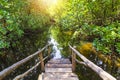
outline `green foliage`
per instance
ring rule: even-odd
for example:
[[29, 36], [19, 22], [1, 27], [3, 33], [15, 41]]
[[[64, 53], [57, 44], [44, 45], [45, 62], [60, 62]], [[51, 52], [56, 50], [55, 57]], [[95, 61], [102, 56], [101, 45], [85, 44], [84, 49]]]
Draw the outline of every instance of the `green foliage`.
[[118, 43], [120, 42], [116, 43], [116, 47], [119, 54], [120, 54], [120, 43]]
[[[39, 36], [41, 39], [38, 43], [36, 40], [36, 45], [38, 46], [41, 44], [46, 43], [44, 42], [48, 40], [44, 37], [48, 37], [50, 24], [51, 24], [50, 20], [54, 15], [54, 17], [56, 21], [55, 28], [53, 26], [51, 30], [53, 36], [58, 40], [58, 42], [64, 46], [67, 46], [69, 42], [70, 43], [75, 44], [79, 44], [81, 40], [85, 41], [89, 41], [93, 42], [94, 45], [98, 51], [102, 51], [106, 54], [111, 53], [120, 53], [119, 45], [120, 37], [120, 30], [119, 26], [120, 26], [119, 20], [120, 20], [119, 8], [120, 0], [73, 0], [65, 1], [65, 3], [61, 5], [61, 8], [58, 7], [58, 10], [54, 11], [58, 14], [54, 14], [51, 18], [50, 16], [46, 8], [47, 8], [40, 0], [39, 5], [37, 1], [38, 0], [31, 0], [27, 1], [21, 0], [10, 1], [6, 0], [1, 0], [0, 3], [0, 8], [1, 6], [0, 13], [0, 49], [6, 48], [13, 47], [20, 42], [17, 40], [21, 39], [27, 35], [31, 35], [32, 37], [39, 32]], [[60, 11], [63, 10], [63, 12]]]
[[[34, 38], [32, 39], [36, 38], [35, 42], [34, 40], [36, 46], [38, 47], [46, 44], [47, 40], [48, 40], [49, 32], [49, 28], [51, 24], [50, 22], [50, 18], [49, 13], [48, 13], [46, 8], [42, 3], [40, 0], [39, 2], [36, 0], [28, 0], [30, 1], [24, 0], [11, 0], [13, 1], [5, 0], [1, 0], [0, 3], [0, 8], [1, 6], [0, 13], [0, 49], [3, 50], [8, 48], [12, 48], [16, 47], [23, 41], [20, 41], [25, 39], [25, 37], [30, 39]], [[39, 39], [39, 41], [36, 40]], [[28, 42], [27, 40], [26, 42]]]
[[[102, 51], [106, 54], [114, 53], [115, 52], [119, 53], [119, 44], [120, 36], [119, 38], [120, 33], [119, 35], [119, 29], [118, 29], [120, 25], [119, 23], [114, 23], [107, 26], [103, 27], [98, 26], [93, 29], [95, 31], [92, 32], [91, 30], [92, 35], [97, 35], [97, 36], [93, 42], [94, 45], [98, 51]], [[97, 33], [98, 32], [100, 33]]]
[[[69, 40], [70, 42], [72, 35], [71, 37], [72, 32], [71, 31], [67, 32], [67, 31], [62, 32], [60, 28], [58, 27], [51, 27], [51, 34], [61, 45], [62, 43], [63, 48], [64, 47], [68, 46]], [[59, 38], [58, 39], [58, 37], [59, 37]]]
[[16, 17], [17, 15], [12, 7], [13, 7], [14, 3], [13, 5], [11, 0], [10, 2], [6, 0], [7, 1], [1, 0], [0, 3], [1, 8], [0, 11], [0, 45], [1, 43], [0, 48], [9, 48], [11, 41], [13, 41], [21, 37], [23, 33], [23, 30], [20, 29], [18, 25], [19, 25], [18, 21], [15, 20], [17, 20]]
[[[57, 22], [60, 29], [60, 33], [55, 33], [58, 35], [62, 34], [62, 38], [60, 37], [57, 37], [58, 42], [62, 42], [61, 41], [64, 40], [64, 43], [63, 42], [61, 44], [68, 43], [68, 42], [72, 44], [77, 45], [79, 44], [81, 40], [84, 41], [88, 41], [93, 42], [94, 46], [97, 49], [95, 50], [101, 51], [105, 54], [109, 54], [120, 53], [119, 43], [120, 39], [120, 16], [120, 12], [119, 8], [120, 0], [68, 0], [66, 4], [64, 8], [63, 7], [63, 12], [58, 15], [62, 14], [61, 15], [61, 17], [56, 17], [59, 18]], [[65, 37], [67, 36], [63, 33], [67, 31], [71, 31], [74, 33], [69, 37]], [[64, 39], [64, 37], [66, 38], [68, 39]]]

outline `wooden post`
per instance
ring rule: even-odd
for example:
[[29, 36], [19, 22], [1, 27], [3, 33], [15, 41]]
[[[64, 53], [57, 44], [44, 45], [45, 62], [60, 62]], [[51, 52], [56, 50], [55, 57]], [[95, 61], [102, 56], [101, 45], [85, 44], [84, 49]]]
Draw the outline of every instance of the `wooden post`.
[[72, 70], [74, 73], [76, 66], [76, 61], [75, 58], [76, 60], [76, 55], [72, 49]]
[[43, 73], [41, 73], [38, 78], [38, 80], [43, 80]]
[[41, 63], [41, 71], [44, 72], [45, 68], [43, 58], [42, 51], [39, 55], [39, 56]]
[[72, 51], [70, 47], [69, 49], [69, 55], [71, 56], [72, 55]]
[[50, 56], [51, 49], [49, 45], [48, 48], [48, 55]]

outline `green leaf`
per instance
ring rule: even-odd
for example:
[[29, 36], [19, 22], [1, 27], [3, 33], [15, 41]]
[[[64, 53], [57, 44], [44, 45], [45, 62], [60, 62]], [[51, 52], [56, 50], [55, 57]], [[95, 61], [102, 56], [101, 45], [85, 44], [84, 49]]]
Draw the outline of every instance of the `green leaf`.
[[7, 32], [6, 29], [4, 27], [0, 27], [0, 31], [4, 36]]
[[0, 19], [4, 18], [2, 17], [4, 16], [0, 15]]
[[9, 43], [8, 42], [0, 41], [0, 48], [8, 48], [9, 47]]
[[120, 54], [120, 43], [116, 43], [116, 47], [119, 54]]

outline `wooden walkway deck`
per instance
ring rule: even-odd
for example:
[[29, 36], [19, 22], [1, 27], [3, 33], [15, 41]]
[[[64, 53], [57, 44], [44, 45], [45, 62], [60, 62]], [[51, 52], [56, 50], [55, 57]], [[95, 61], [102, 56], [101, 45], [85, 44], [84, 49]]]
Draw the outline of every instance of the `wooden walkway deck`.
[[69, 59], [52, 59], [49, 61], [48, 62], [45, 66], [45, 73], [43, 73], [40, 75], [39, 76], [38, 80], [79, 80], [76, 74], [72, 73], [72, 65]]

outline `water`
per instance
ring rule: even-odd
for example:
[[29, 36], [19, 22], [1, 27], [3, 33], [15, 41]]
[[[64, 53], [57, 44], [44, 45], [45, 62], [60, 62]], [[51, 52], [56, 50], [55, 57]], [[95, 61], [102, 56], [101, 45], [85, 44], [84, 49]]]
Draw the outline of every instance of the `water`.
[[53, 50], [51, 54], [53, 55], [53, 59], [57, 59], [62, 58], [60, 50], [58, 47], [59, 45], [55, 40], [55, 39], [51, 37], [50, 43], [53, 45], [52, 50]]

